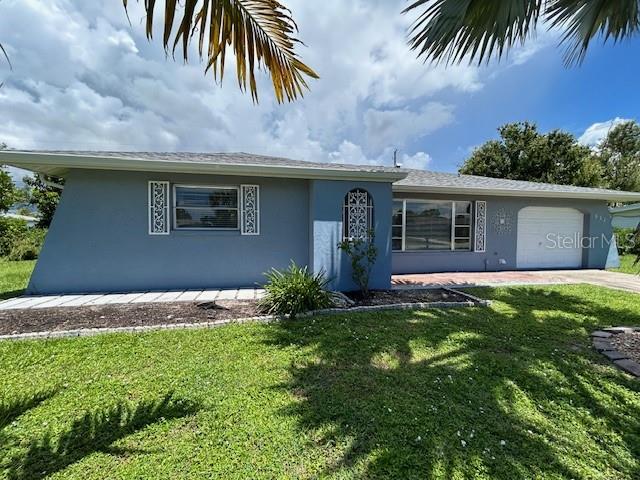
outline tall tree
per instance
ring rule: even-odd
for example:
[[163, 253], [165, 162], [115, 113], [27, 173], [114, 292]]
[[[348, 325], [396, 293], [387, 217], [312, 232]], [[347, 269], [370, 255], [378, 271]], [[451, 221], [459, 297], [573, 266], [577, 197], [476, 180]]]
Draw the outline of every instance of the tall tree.
[[595, 156], [603, 168], [605, 177], [610, 188], [628, 191], [640, 191], [640, 125], [635, 121], [628, 121], [617, 125], [609, 131], [607, 135], [598, 147]]
[[582, 62], [589, 46], [594, 38], [599, 37], [605, 42], [611, 40], [615, 42], [637, 35], [640, 30], [640, 0], [415, 0], [404, 12], [418, 11], [419, 15], [410, 32], [410, 45], [420, 56], [430, 60], [456, 64], [465, 61], [486, 62], [493, 56], [501, 59], [513, 46], [523, 44], [533, 36], [538, 25], [543, 22], [550, 30], [562, 31], [562, 43], [566, 45], [565, 61], [568, 65]]
[[591, 158], [590, 149], [579, 144], [572, 134], [558, 130], [544, 134], [540, 134], [535, 124], [528, 122], [506, 124], [498, 129], [500, 140], [492, 140], [475, 149], [460, 169], [460, 173], [500, 178], [581, 186], [602, 186], [602, 172], [599, 163]]

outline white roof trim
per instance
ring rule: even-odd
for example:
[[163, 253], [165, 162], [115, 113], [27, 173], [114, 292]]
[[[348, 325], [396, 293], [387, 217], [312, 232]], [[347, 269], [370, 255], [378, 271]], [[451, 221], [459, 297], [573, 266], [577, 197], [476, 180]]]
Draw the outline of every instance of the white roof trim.
[[441, 186], [425, 186], [393, 185], [393, 192], [412, 193], [433, 193], [455, 195], [526, 197], [557, 198], [594, 200], [627, 201], [635, 201], [640, 200], [640, 192], [614, 192], [610, 191], [594, 192], [589, 191], [585, 192], [576, 191], [572, 192], [548, 191], [532, 189], [520, 189], [516, 190], [512, 189], [467, 187]]
[[354, 180], [380, 182], [394, 182], [405, 178], [408, 173], [401, 171], [378, 171], [335, 169], [330, 167], [306, 166], [295, 166], [218, 163], [140, 159], [64, 154], [24, 152], [6, 150], [0, 152], [0, 163], [54, 176], [63, 176], [73, 169], [87, 169], [160, 172], [226, 175], [312, 179]]

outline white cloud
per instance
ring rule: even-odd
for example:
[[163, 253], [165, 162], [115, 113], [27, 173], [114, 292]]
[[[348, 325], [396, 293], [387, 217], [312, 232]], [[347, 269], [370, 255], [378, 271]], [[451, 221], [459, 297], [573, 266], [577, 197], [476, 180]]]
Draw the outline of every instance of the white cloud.
[[[455, 121], [453, 100], [441, 101], [438, 97], [446, 94], [449, 100], [483, 88], [483, 70], [467, 65], [445, 68], [426, 65], [406, 46], [406, 29], [413, 18], [400, 14], [401, 4], [379, 0], [325, 0], [321, 8], [306, 0], [287, 1], [300, 28], [300, 38], [309, 46], [298, 49], [301, 57], [319, 73], [322, 79], [310, 82], [311, 90], [301, 101], [279, 107], [274, 101], [269, 79], [263, 72], [258, 79], [261, 103], [257, 106], [237, 88], [231, 60], [227, 65], [227, 75], [222, 88], [204, 74], [193, 47], [190, 65], [167, 58], [161, 44], [158, 20], [154, 42], [145, 39], [142, 2], [129, 2], [130, 26], [120, 1], [88, 2], [81, 0], [5, 0], [0, 2], [0, 29], [3, 43], [14, 64], [12, 72], [0, 61], [0, 80], [6, 83], [0, 91], [0, 111], [4, 113], [0, 128], [0, 139], [13, 148], [44, 149], [242, 151], [279, 155], [306, 160], [390, 164], [392, 147], [406, 148], [421, 138], [432, 134]], [[427, 165], [430, 159], [426, 152], [403, 153], [404, 164]]]
[[401, 147], [410, 139], [418, 139], [431, 133], [452, 122], [454, 117], [452, 106], [433, 102], [425, 104], [417, 113], [408, 109], [384, 110], [369, 109], [365, 114], [364, 119], [367, 143], [374, 151], [389, 147]]
[[403, 168], [412, 169], [427, 169], [430, 164], [432, 160], [431, 156], [424, 152], [418, 152], [412, 155], [403, 154], [401, 158], [401, 163]]
[[588, 127], [578, 140], [583, 145], [594, 147], [598, 145], [606, 136], [611, 129], [617, 125], [624, 122], [628, 121], [630, 120], [617, 117], [613, 119], [603, 122], [595, 123]]

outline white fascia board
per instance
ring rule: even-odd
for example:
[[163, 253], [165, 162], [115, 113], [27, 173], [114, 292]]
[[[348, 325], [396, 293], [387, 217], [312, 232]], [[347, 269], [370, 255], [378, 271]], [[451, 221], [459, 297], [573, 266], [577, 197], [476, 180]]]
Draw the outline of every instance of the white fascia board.
[[460, 187], [438, 186], [421, 186], [393, 185], [393, 192], [402, 193], [431, 193], [455, 195], [494, 196], [517, 197], [530, 197], [589, 200], [614, 201], [635, 201], [640, 200], [640, 192], [611, 192], [607, 191], [599, 192], [561, 192], [534, 190], [490, 189], [486, 188]]
[[343, 180], [385, 182], [393, 182], [406, 178], [407, 172], [366, 171], [346, 170], [312, 166], [308, 167], [242, 164], [216, 164], [200, 162], [153, 160], [113, 157], [87, 156], [81, 155], [2, 151], [0, 155], [0, 163], [52, 175], [63, 176], [71, 169], [86, 169], [180, 173], [247, 176], [290, 178]]

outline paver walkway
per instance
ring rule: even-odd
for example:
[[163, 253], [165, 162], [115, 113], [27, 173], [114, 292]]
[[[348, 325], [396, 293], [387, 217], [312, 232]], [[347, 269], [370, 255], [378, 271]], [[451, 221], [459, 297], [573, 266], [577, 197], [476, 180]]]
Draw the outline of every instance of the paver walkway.
[[[530, 271], [422, 274], [394, 275], [392, 281], [394, 288], [403, 288], [449, 286], [458, 287], [489, 286], [565, 284], [587, 283], [617, 289], [640, 293], [640, 276], [597, 270], [569, 270], [565, 271]], [[22, 296], [0, 302], [0, 310], [29, 309], [119, 304], [154, 303], [192, 301], [237, 300], [260, 299], [264, 294], [264, 289], [246, 288], [244, 289], [226, 289], [188, 290], [95, 294], [79, 294], [36, 296]]]
[[23, 296], [10, 299], [0, 302], [0, 310], [25, 309], [36, 309], [56, 307], [70, 307], [115, 304], [158, 303], [174, 302], [228, 300], [241, 300], [260, 299], [264, 294], [264, 289], [246, 288], [244, 289], [222, 289], [165, 291], [122, 293], [51, 295], [41, 296]]
[[633, 292], [640, 293], [640, 276], [600, 270], [557, 270], [555, 271], [520, 271], [498, 272], [454, 273], [444, 273], [393, 275], [392, 282], [395, 287], [438, 286], [468, 287], [479, 286], [539, 285], [552, 284], [573, 284], [584, 283]]

